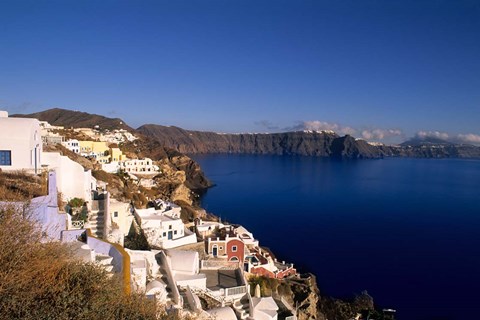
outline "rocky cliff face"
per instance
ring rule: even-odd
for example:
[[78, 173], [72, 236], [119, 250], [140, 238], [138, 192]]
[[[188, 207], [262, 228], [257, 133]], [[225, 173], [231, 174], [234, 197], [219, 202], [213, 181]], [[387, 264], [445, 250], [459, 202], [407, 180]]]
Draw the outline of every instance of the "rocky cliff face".
[[375, 309], [373, 298], [365, 291], [349, 299], [338, 299], [322, 295], [317, 285], [316, 278], [313, 274], [306, 273], [296, 277], [291, 277], [280, 280], [255, 276], [249, 278], [252, 292], [257, 284], [260, 284], [262, 296], [272, 296], [279, 301], [281, 308], [281, 314], [286, 315], [283, 311], [285, 305], [291, 311], [296, 310], [297, 319], [302, 320], [309, 320], [313, 319], [320, 320], [334, 319], [339, 320], [348, 320], [355, 319], [357, 315], [372, 315], [372, 319], [383, 319], [380, 311]]
[[377, 148], [361, 140], [357, 140], [350, 136], [340, 137], [334, 133], [320, 132], [291, 132], [267, 134], [219, 134], [211, 132], [188, 131], [175, 127], [167, 127], [155, 125], [144, 125], [136, 130], [141, 133], [154, 139], [164, 146], [175, 149], [184, 153], [235, 153], [258, 154], [293, 155], [345, 158], [377, 158], [382, 157], [382, 152]]
[[424, 158], [473, 158], [477, 159], [480, 158], [480, 147], [469, 145], [443, 144], [425, 144], [419, 145], [410, 146], [412, 145], [392, 146], [379, 146], [378, 149], [386, 156], [401, 157]]
[[480, 158], [480, 147], [469, 145], [461, 145], [449, 143], [428, 143], [411, 145], [405, 144], [398, 146], [374, 146], [363, 140], [356, 139], [348, 135], [341, 137], [333, 133], [323, 132], [291, 132], [267, 134], [220, 134], [212, 132], [189, 131], [176, 127], [170, 127], [155, 125], [143, 125], [137, 131], [153, 139], [163, 146], [174, 149], [186, 154], [207, 153], [228, 153], [290, 155], [317, 156], [344, 159], [371, 159], [387, 157], [443, 158]]

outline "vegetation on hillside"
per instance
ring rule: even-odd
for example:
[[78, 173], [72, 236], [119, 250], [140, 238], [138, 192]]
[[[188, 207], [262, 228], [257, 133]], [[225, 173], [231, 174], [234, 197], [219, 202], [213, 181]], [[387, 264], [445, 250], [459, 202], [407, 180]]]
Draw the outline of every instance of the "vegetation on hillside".
[[46, 175], [37, 176], [21, 171], [15, 171], [5, 172], [0, 170], [0, 201], [28, 201], [35, 197], [42, 196], [47, 194], [47, 184]]
[[0, 263], [2, 267], [0, 271], [0, 313], [3, 319], [159, 319], [157, 307], [153, 302], [138, 294], [124, 294], [121, 283], [116, 277], [109, 277], [104, 270], [94, 264], [86, 264], [73, 258], [67, 246], [56, 242], [42, 242], [41, 233], [34, 223], [24, 216], [11, 209], [1, 209], [0, 214]]

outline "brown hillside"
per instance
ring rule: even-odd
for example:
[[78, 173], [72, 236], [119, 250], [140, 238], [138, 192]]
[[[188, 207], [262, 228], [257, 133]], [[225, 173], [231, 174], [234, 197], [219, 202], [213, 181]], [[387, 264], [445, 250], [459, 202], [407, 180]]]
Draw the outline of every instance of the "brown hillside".
[[45, 111], [29, 114], [15, 114], [10, 117], [18, 117], [35, 118], [40, 120], [49, 122], [52, 125], [79, 128], [92, 128], [97, 125], [102, 129], [106, 129], [110, 130], [117, 129], [125, 129], [134, 133], [135, 130], [128, 126], [122, 119], [116, 118], [108, 118], [104, 116], [95, 114], [90, 114], [85, 112], [75, 111], [57, 108], [53, 108]]

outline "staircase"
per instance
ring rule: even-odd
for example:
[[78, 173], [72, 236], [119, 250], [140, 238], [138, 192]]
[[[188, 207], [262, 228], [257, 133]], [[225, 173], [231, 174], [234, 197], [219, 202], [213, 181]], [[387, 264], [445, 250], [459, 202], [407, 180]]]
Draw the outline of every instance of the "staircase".
[[92, 205], [91, 210], [89, 213], [88, 223], [91, 230], [94, 236], [98, 238], [104, 238], [105, 220], [105, 201], [103, 195], [99, 195], [97, 199], [92, 200]]
[[95, 237], [99, 238], [103, 238], [104, 236], [104, 227], [105, 223], [104, 218], [104, 212], [102, 211], [92, 211], [89, 216], [89, 225], [92, 232]]
[[241, 319], [247, 319], [249, 318], [250, 308], [249, 300], [247, 295], [246, 295], [241, 299], [234, 302], [233, 307], [238, 318]]
[[113, 263], [112, 265], [113, 257], [110, 256], [97, 253], [95, 253], [95, 263], [105, 269], [105, 270], [110, 277], [115, 273]]
[[183, 301], [183, 309], [189, 311], [193, 311], [193, 309], [190, 305], [187, 298], [186, 290], [181, 290], [179, 291]]
[[169, 305], [169, 304], [173, 304], [173, 294], [172, 290], [171, 285], [168, 280], [167, 273], [163, 265], [160, 265], [160, 269], [159, 269], [161, 276], [161, 280], [166, 284], [167, 298], [166, 304]]
[[88, 224], [92, 232], [95, 237], [103, 239], [106, 235], [104, 232], [106, 224], [105, 217], [105, 210], [108, 210], [109, 197], [108, 193], [103, 193], [101, 194], [95, 194], [91, 202], [91, 209], [89, 213]]

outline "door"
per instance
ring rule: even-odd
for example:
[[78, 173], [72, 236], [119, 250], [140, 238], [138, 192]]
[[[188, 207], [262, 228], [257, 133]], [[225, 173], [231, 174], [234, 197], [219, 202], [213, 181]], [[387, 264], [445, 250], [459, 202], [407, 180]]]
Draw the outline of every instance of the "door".
[[168, 240], [172, 240], [173, 238], [173, 231], [168, 231]]
[[213, 255], [215, 258], [218, 254], [218, 249], [216, 245], [215, 245], [212, 250]]

